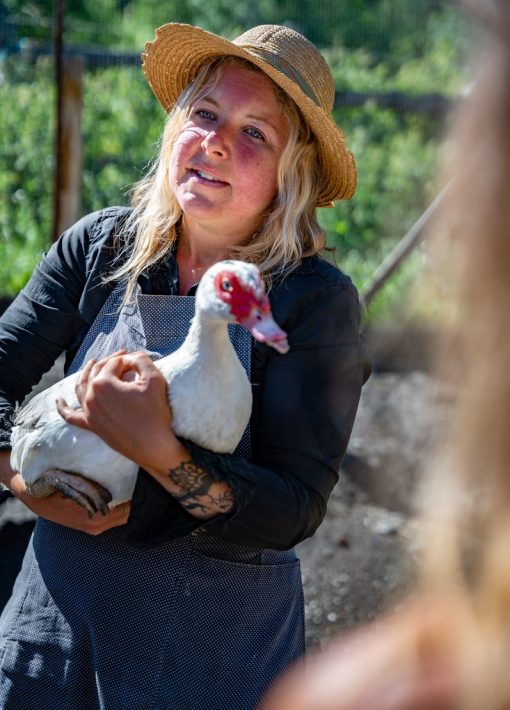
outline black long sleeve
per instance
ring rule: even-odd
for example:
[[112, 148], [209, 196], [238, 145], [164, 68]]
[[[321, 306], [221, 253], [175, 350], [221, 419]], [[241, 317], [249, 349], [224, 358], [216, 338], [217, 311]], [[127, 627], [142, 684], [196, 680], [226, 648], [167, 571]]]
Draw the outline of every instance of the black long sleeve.
[[104, 236], [112, 233], [115, 227], [127, 214], [126, 209], [112, 208], [85, 217], [61, 236], [39, 263], [28, 283], [0, 319], [0, 449], [10, 449], [10, 430], [14, 405], [21, 402], [45, 372], [49, 370], [59, 355], [65, 350], [68, 364], [111, 288], [102, 285], [100, 277], [113, 253]]
[[[252, 361], [254, 408], [251, 422], [252, 440], [252, 462], [235, 455], [217, 455], [188, 443], [193, 457], [215, 478], [228, 481], [235, 491], [236, 507], [232, 514], [215, 518], [205, 523], [190, 515], [144, 471], [139, 472], [127, 533], [132, 541], [152, 545], [186, 534], [199, 526], [239, 544], [286, 549], [313, 533], [324, 516], [327, 498], [337, 479], [337, 473], [351, 430], [366, 366], [363, 347], [359, 338], [359, 303], [350, 279], [317, 257], [306, 259], [287, 279], [275, 285], [270, 294], [274, 317], [289, 334], [290, 352], [283, 357], [260, 343], [254, 343]], [[0, 448], [9, 449], [11, 419], [14, 405], [24, 397], [63, 350], [68, 365], [112, 288], [102, 283], [102, 277], [112, 265], [114, 232], [120, 231], [128, 212], [125, 208], [112, 208], [87, 216], [65, 233], [43, 258], [26, 287], [0, 320]], [[143, 292], [174, 293], [177, 281], [175, 261], [172, 256], [158, 271], [142, 277]]]

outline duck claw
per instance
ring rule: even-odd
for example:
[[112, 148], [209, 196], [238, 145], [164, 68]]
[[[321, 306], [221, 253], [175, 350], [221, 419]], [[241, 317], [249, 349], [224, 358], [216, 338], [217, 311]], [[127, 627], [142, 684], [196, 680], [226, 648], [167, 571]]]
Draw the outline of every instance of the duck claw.
[[55, 492], [59, 492], [67, 498], [71, 499], [86, 510], [89, 518], [93, 518], [98, 511], [105, 516], [109, 510], [108, 504], [112, 499], [110, 492], [100, 484], [75, 473], [54, 469], [48, 471], [33, 483], [27, 486], [28, 492], [36, 498], [45, 498]]

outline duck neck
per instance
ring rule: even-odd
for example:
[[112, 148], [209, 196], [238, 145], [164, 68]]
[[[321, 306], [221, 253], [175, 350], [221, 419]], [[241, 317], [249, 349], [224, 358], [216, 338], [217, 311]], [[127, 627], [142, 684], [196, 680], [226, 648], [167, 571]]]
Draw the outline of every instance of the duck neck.
[[214, 353], [220, 354], [222, 358], [230, 351], [234, 352], [228, 332], [227, 323], [222, 320], [203, 314], [195, 315], [191, 322], [189, 333], [187, 337], [193, 344], [199, 358], [203, 358], [210, 360]]

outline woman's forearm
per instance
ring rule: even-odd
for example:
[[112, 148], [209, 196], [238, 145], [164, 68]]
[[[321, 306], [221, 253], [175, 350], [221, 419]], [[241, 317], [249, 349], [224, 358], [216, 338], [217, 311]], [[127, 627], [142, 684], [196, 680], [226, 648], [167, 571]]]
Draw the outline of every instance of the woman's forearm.
[[219, 514], [229, 513], [233, 510], [235, 503], [234, 491], [230, 485], [224, 481], [215, 480], [202, 466], [191, 458], [187, 449], [177, 440], [179, 446], [178, 450], [172, 451], [167, 460], [167, 467], [163, 466], [147, 470], [192, 516], [203, 519], [209, 519]]
[[25, 487], [21, 477], [17, 472], [13, 471], [10, 465], [10, 451], [6, 450], [0, 452], [0, 483], [7, 487], [15, 495], [21, 498], [25, 492]]
[[27, 492], [22, 476], [10, 467], [10, 451], [0, 451], [0, 481], [35, 514], [54, 522], [93, 535], [97, 535], [110, 528], [125, 524], [129, 515], [130, 503], [124, 503], [109, 511], [105, 516], [97, 515], [91, 520], [84, 509], [73, 501], [63, 497], [60, 493], [55, 493], [46, 498], [40, 499], [34, 497]]
[[148, 473], [166, 490], [194, 517], [202, 519], [209, 519], [217, 515], [231, 512], [235, 504], [234, 490], [227, 482], [215, 479], [203, 466], [192, 458], [188, 450], [172, 432], [167, 430], [160, 439], [160, 444], [152, 447], [152, 463], [145, 467]]

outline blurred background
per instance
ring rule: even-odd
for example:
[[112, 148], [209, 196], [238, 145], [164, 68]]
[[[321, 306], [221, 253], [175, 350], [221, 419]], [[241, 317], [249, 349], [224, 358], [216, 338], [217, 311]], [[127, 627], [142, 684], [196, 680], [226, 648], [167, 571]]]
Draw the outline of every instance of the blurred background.
[[[429, 374], [431, 334], [448, 324], [443, 297], [447, 284], [435, 280], [420, 227], [422, 217], [440, 190], [437, 176], [451, 109], [468, 91], [476, 69], [467, 62], [476, 39], [472, 26], [457, 4], [444, 0], [204, 0], [0, 0], [0, 299], [5, 305], [23, 286], [40, 256], [60, 231], [82, 215], [112, 204], [127, 204], [129, 191], [155, 153], [165, 117], [140, 70], [140, 54], [157, 27], [169, 21], [189, 22], [232, 39], [255, 24], [284, 23], [303, 33], [321, 49], [333, 72], [336, 87], [335, 116], [357, 161], [360, 182], [353, 200], [318, 211], [337, 264], [350, 275], [366, 300], [365, 327], [376, 370], [365, 388], [351, 443], [325, 522], [315, 537], [301, 546], [310, 644], [319, 644], [335, 631], [371, 617], [412, 585], [414, 559], [412, 494], [420, 469], [446, 416], [453, 392]], [[11, 499], [1, 506], [0, 609], [5, 601], [33, 522]], [[381, 273], [380, 268], [402, 245], [404, 234], [409, 236], [404, 259]]]

